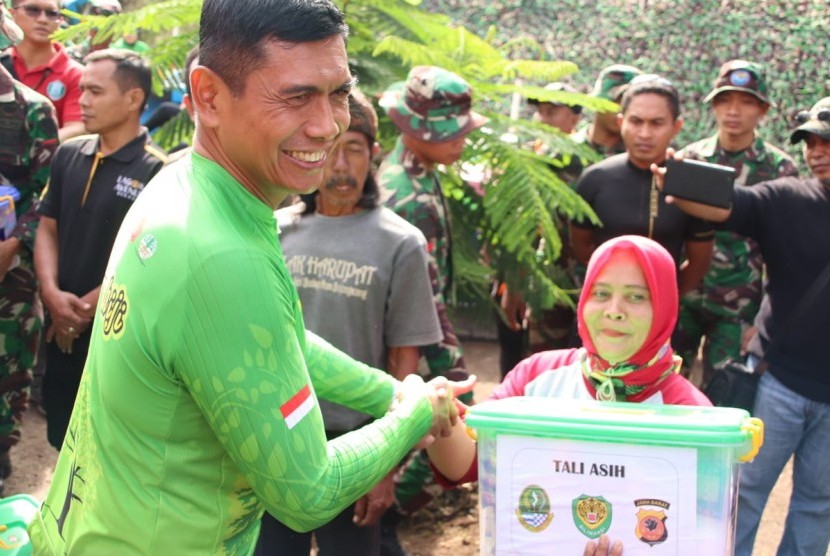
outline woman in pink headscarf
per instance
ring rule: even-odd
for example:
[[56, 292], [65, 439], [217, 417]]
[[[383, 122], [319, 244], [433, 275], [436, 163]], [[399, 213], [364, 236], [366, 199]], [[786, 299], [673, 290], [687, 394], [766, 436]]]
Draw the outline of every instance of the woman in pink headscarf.
[[[678, 294], [675, 264], [668, 252], [655, 241], [639, 236], [621, 236], [601, 244], [591, 257], [577, 308], [578, 329], [584, 347], [537, 353], [518, 364], [492, 393], [489, 399], [524, 396], [665, 404], [711, 406], [709, 400], [693, 385], [677, 373], [682, 361], [671, 349], [670, 340], [678, 316]], [[460, 422], [451, 436], [435, 442], [428, 450], [436, 476], [445, 487], [477, 480], [476, 444], [466, 433], [465, 426]]]

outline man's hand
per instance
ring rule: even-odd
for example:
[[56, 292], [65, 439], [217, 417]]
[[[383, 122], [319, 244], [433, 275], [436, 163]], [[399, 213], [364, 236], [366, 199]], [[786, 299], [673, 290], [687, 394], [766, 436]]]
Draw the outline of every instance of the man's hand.
[[14, 257], [18, 254], [20, 242], [17, 238], [10, 238], [0, 242], [0, 283], [4, 280], [5, 276], [10, 269]]
[[[650, 168], [655, 180], [655, 184], [660, 191], [662, 191], [665, 183], [665, 178], [667, 170], [666, 167], [661, 167], [654, 163], [651, 163]], [[673, 148], [669, 147], [666, 151], [666, 159], [673, 158], [677, 160], [683, 160], [683, 155], [676, 152]], [[671, 196], [667, 196], [666, 202], [670, 204], [673, 202], [674, 198]]]
[[60, 351], [66, 354], [72, 354], [72, 346], [76, 336], [67, 334], [60, 331], [60, 330], [53, 322], [50, 326], [46, 333], [45, 340], [47, 343], [55, 340]]
[[431, 402], [433, 413], [433, 422], [429, 432], [420, 445], [428, 446], [437, 437], [445, 437], [451, 434], [452, 429], [458, 420], [459, 409], [455, 402], [455, 395], [471, 392], [476, 380], [476, 376], [471, 376], [463, 381], [453, 382], [444, 377], [437, 377], [426, 384], [419, 375], [408, 375], [400, 384], [400, 388], [390, 409], [394, 409], [400, 398], [417, 397], [425, 397]]
[[44, 289], [43, 300], [48, 310], [53, 323], [57, 328], [56, 332], [75, 337], [87, 328], [91, 322], [91, 316], [84, 316], [92, 310], [92, 306], [71, 293], [59, 290], [55, 290], [47, 294]]
[[520, 293], [506, 289], [500, 300], [500, 305], [506, 319], [506, 323], [512, 330], [517, 331], [527, 328], [527, 307]]
[[395, 495], [394, 470], [383, 479], [367, 494], [361, 498], [356, 502], [355, 507], [353, 522], [356, 526], [364, 527], [374, 525], [380, 518], [386, 510], [394, 504], [395, 500]]
[[603, 535], [596, 541], [589, 541], [586, 546], [582, 556], [621, 556], [623, 552], [623, 546], [621, 541], [617, 540], [611, 545], [610, 539], [607, 535]]

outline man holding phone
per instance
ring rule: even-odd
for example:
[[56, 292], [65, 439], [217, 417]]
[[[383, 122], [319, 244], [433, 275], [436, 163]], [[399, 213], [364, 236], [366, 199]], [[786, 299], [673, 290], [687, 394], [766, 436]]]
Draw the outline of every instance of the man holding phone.
[[[684, 360], [684, 373], [688, 372], [696, 356], [702, 339], [704, 343], [702, 384], [708, 383], [716, 369], [730, 359], [740, 357], [742, 333], [750, 327], [759, 307], [762, 294], [762, 278], [763, 262], [758, 245], [752, 240], [729, 231], [716, 231], [712, 265], [700, 284], [681, 299], [681, 308], [673, 345]], [[757, 130], [772, 103], [769, 98], [763, 67], [758, 64], [743, 60], [732, 60], [723, 64], [710, 92], [703, 101], [710, 103], [717, 125], [717, 132], [712, 136], [689, 145], [681, 151], [685, 158], [728, 166], [736, 170], [735, 184], [748, 186], [780, 177], [798, 175], [794, 160], [783, 151], [760, 138]]]
[[[669, 197], [668, 201], [690, 214], [721, 224], [722, 228], [734, 231], [757, 240], [767, 269], [767, 295], [755, 321], [768, 369], [760, 378], [753, 414], [765, 422], [765, 445], [753, 461], [742, 466], [737, 517], [735, 555], [750, 556], [761, 517], [770, 493], [786, 463], [793, 456], [793, 492], [778, 554], [825, 554], [830, 544], [830, 420], [830, 382], [827, 378], [827, 332], [830, 328], [830, 288], [826, 283], [830, 252], [830, 97], [825, 97], [798, 117], [799, 125], [791, 135], [791, 143], [804, 142], [804, 157], [812, 175], [808, 178], [786, 177], [748, 187], [735, 186], [732, 208], [721, 208]], [[665, 170], [652, 166], [659, 186]]]
[[707, 271], [712, 252], [714, 232], [709, 224], [700, 219], [689, 216], [676, 207], [666, 204], [664, 196], [657, 188], [649, 169], [652, 164], [662, 165], [665, 160], [666, 150], [682, 126], [679, 94], [676, 88], [664, 78], [651, 73], [633, 78], [621, 100], [621, 112], [618, 117], [626, 152], [609, 158], [586, 169], [577, 183], [577, 191], [592, 208], [601, 222], [598, 226], [589, 221], [573, 221], [570, 228], [572, 245], [578, 261], [586, 265], [595, 247], [612, 238], [628, 234], [642, 235], [653, 239], [665, 247], [672, 255], [679, 269], [679, 288], [681, 295], [693, 289]]

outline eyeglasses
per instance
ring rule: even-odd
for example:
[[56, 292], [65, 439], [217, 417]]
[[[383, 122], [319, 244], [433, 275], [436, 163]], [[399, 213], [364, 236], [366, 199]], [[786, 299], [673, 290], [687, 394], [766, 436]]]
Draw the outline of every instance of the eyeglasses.
[[795, 119], [798, 124], [802, 124], [806, 123], [812, 119], [815, 119], [822, 122], [830, 122], [830, 109], [823, 108], [812, 114], [809, 110], [804, 110], [795, 115]]
[[56, 20], [60, 18], [61, 14], [59, 10], [43, 8], [32, 5], [22, 5], [15, 8], [16, 9], [23, 9], [27, 16], [37, 19], [41, 14], [45, 14], [48, 19], [52, 20]]

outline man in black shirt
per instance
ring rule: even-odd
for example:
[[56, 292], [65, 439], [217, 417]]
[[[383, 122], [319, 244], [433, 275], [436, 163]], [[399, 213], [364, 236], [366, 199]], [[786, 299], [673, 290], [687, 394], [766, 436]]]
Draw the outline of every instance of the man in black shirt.
[[[736, 556], [751, 555], [760, 519], [770, 492], [787, 461], [793, 456], [793, 492], [785, 527], [778, 554], [825, 554], [830, 543], [830, 379], [828, 374], [826, 344], [830, 327], [830, 287], [826, 284], [812, 294], [813, 284], [830, 262], [830, 96], [799, 115], [802, 123], [791, 135], [791, 143], [804, 142], [804, 156], [812, 174], [811, 178], [786, 177], [748, 187], [736, 186], [731, 209], [722, 209], [680, 199], [668, 199], [686, 212], [721, 224], [722, 228], [751, 238], [758, 242], [767, 270], [767, 294], [755, 321], [768, 370], [760, 380], [753, 413], [765, 422], [765, 443], [754, 461], [742, 466], [736, 535]], [[801, 301], [809, 293], [811, 298], [805, 307]], [[796, 322], [791, 316], [797, 309]]]
[[628, 234], [647, 236], [660, 243], [670, 252], [679, 268], [679, 287], [681, 295], [695, 287], [708, 269], [712, 254], [714, 233], [710, 225], [702, 220], [688, 215], [676, 207], [666, 204], [664, 195], [656, 188], [649, 166], [664, 163], [666, 150], [683, 125], [679, 113], [679, 95], [675, 87], [664, 78], [651, 74], [637, 76], [630, 83], [621, 100], [621, 112], [618, 116], [626, 152], [609, 158], [585, 169], [577, 184], [577, 191], [593, 209], [600, 221], [600, 225], [585, 221], [571, 223], [571, 240], [577, 260], [585, 265], [596, 247], [609, 239]]
[[35, 243], [35, 266], [48, 316], [46, 339], [46, 369], [43, 386], [43, 404], [47, 414], [47, 433], [49, 442], [59, 450], [62, 444], [88, 350], [92, 321], [108, 257], [123, 217], [143, 188], [164, 164], [166, 157], [160, 149], [152, 144], [148, 133], [138, 122], [150, 90], [151, 76], [149, 66], [139, 55], [125, 50], [104, 50], [88, 55], [80, 84], [82, 91], [80, 102], [86, 129], [96, 135], [85, 135], [71, 140], [59, 147], [52, 165], [49, 184], [39, 208], [41, 216]]

